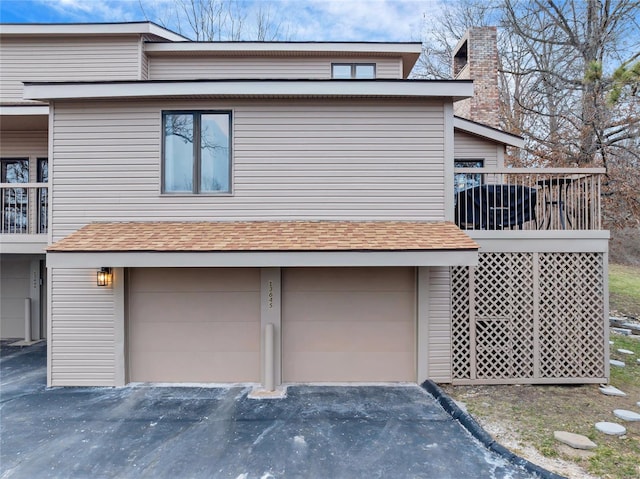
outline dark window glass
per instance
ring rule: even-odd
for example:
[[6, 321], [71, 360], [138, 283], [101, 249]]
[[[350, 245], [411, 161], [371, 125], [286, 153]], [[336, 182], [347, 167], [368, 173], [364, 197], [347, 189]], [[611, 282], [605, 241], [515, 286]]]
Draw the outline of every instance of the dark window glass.
[[[29, 229], [28, 219], [29, 203], [29, 197], [27, 188], [7, 186], [3, 186], [1, 193], [1, 217], [2, 222], [0, 226], [2, 233], [27, 233]], [[29, 159], [0, 159], [0, 183], [13, 183], [17, 184], [29, 182]]]
[[[481, 174], [457, 173], [454, 178], [454, 184], [455, 194], [466, 189], [478, 186], [482, 183]], [[482, 168], [484, 163], [483, 160], [455, 160], [454, 167], [459, 168]]]

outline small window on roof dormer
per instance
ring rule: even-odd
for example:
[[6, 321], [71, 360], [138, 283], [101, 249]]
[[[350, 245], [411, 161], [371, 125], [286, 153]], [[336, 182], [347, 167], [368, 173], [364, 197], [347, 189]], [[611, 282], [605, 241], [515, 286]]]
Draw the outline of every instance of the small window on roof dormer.
[[373, 63], [332, 63], [332, 79], [374, 79], [376, 73], [375, 69], [376, 65]]

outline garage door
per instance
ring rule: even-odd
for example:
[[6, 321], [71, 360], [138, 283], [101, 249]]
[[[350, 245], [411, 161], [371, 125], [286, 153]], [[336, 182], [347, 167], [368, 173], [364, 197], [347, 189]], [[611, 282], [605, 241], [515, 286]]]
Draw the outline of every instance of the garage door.
[[344, 382], [415, 381], [415, 272], [413, 268], [293, 268], [283, 270], [282, 301], [283, 382]]
[[256, 382], [260, 380], [260, 274], [258, 269], [193, 268], [168, 269], [158, 268], [131, 269], [129, 274], [128, 361], [129, 382]]

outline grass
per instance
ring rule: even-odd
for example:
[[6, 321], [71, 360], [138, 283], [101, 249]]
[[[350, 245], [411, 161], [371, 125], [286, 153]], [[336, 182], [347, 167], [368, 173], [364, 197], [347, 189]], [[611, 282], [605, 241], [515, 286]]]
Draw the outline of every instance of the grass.
[[[567, 470], [556, 462], [556, 457], [575, 464], [592, 475], [606, 479], [640, 479], [640, 422], [624, 422], [628, 434], [622, 438], [604, 435], [595, 429], [594, 424], [600, 421], [622, 422], [611, 413], [615, 409], [627, 409], [640, 412], [636, 402], [640, 400], [640, 365], [636, 361], [640, 356], [640, 338], [612, 334], [610, 339], [615, 343], [610, 348], [611, 358], [625, 361], [626, 368], [611, 367], [610, 383], [627, 393], [626, 397], [612, 397], [601, 394], [597, 385], [555, 386], [510, 385], [490, 386], [446, 386], [445, 390], [455, 399], [465, 403], [469, 411], [497, 440], [517, 453], [555, 472], [574, 478], [582, 477], [580, 472]], [[640, 268], [615, 265], [610, 265], [610, 307], [619, 314], [640, 318]], [[558, 429], [585, 435], [598, 445], [592, 452], [575, 455], [573, 451], [563, 448], [555, 440], [552, 433]], [[619, 353], [616, 349], [626, 349], [634, 352], [633, 357]], [[533, 457], [527, 453], [532, 446], [540, 454]]]
[[609, 281], [611, 310], [618, 314], [640, 318], [640, 267], [611, 264], [610, 267]]

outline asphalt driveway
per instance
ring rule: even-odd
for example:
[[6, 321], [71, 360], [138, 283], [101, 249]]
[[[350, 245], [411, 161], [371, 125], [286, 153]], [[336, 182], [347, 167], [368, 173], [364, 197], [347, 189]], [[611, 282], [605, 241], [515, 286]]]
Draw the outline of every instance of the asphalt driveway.
[[0, 478], [229, 478], [233, 479], [306, 478], [437, 478], [528, 478], [532, 476], [481, 445], [428, 394], [418, 386], [396, 387], [373, 386], [367, 387], [290, 386], [287, 399], [247, 399], [248, 387], [210, 388], [199, 387], [45, 388], [46, 345], [41, 344], [23, 349], [3, 347], [0, 354]]

